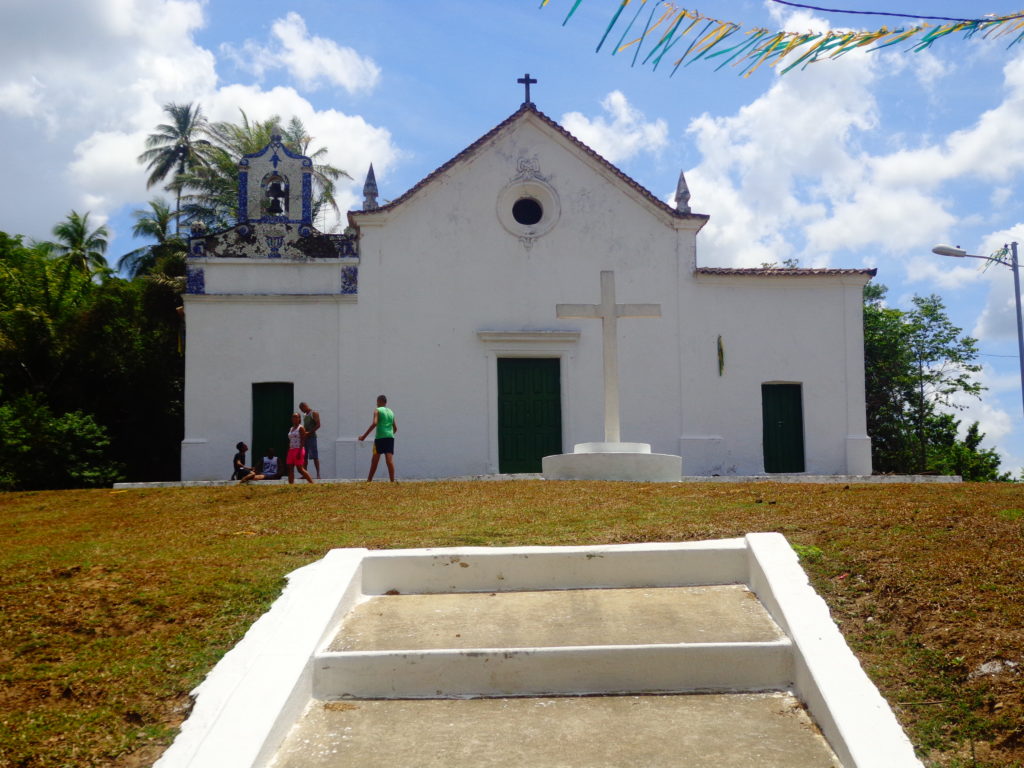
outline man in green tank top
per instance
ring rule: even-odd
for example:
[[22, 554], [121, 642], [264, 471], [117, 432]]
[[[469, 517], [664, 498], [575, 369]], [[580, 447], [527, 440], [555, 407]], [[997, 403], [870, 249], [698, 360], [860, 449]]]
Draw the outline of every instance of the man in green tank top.
[[395, 471], [393, 459], [394, 449], [394, 438], [397, 428], [393, 411], [387, 407], [387, 397], [381, 394], [377, 399], [377, 407], [374, 412], [372, 424], [358, 439], [363, 442], [371, 431], [375, 431], [374, 450], [367, 482], [372, 481], [382, 454], [384, 455], [388, 469], [390, 481], [395, 482]]

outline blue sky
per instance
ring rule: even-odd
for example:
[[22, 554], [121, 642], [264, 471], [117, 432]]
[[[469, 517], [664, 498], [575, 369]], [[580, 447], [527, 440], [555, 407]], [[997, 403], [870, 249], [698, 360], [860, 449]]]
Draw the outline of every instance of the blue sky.
[[[1020, 197], [1024, 160], [1024, 44], [949, 36], [924, 53], [905, 53], [902, 46], [825, 61], [781, 77], [766, 66], [747, 79], [699, 61], [674, 74], [630, 65], [628, 56], [593, 52], [619, 0], [584, 0], [573, 19], [561, 26], [572, 0], [553, 0], [542, 10], [538, 0], [416, 0], [357, 2], [330, 0], [5, 0], [0, 38], [0, 135], [6, 148], [4, 201], [0, 208], [0, 230], [41, 239], [73, 208], [112, 230], [111, 260], [132, 249], [130, 213], [161, 191], [145, 189], [145, 173], [134, 161], [167, 102], [198, 102], [212, 119], [297, 115], [354, 181], [342, 190], [341, 205], [356, 207], [367, 166], [373, 162], [382, 198], [394, 198], [518, 108], [524, 94], [515, 79], [530, 71], [536, 105], [656, 194], [668, 200], [681, 170], [687, 172], [693, 210], [712, 216], [698, 240], [698, 261], [705, 266], [752, 266], [793, 257], [808, 266], [877, 267], [891, 304], [906, 309], [913, 294], [939, 293], [955, 323], [980, 340], [985, 397], [965, 402], [964, 424], [976, 419], [1014, 473], [1024, 466], [1024, 435], [1011, 276], [1007, 268], [931, 255], [931, 245], [946, 241], [983, 255], [1024, 234]], [[740, 24], [794, 30], [898, 26], [901, 20], [792, 9], [767, 0], [716, 0], [696, 9]], [[829, 0], [832, 7], [967, 16], [1018, 12], [1024, 2], [960, 0]]]

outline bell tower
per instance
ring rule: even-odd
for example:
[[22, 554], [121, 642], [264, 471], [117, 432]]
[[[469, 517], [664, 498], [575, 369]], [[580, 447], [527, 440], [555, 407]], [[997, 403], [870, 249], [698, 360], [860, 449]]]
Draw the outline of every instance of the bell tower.
[[283, 144], [280, 135], [274, 135], [270, 143], [259, 152], [244, 156], [239, 163], [238, 225], [254, 223], [297, 225], [300, 236], [307, 236], [312, 227], [312, 161], [307, 157], [294, 153]]

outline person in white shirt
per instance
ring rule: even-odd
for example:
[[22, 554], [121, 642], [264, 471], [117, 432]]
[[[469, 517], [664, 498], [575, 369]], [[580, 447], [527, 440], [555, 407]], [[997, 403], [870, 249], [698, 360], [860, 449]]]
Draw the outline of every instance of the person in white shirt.
[[268, 448], [265, 456], [263, 458], [259, 470], [254, 469], [247, 475], [239, 481], [245, 483], [252, 481], [281, 479], [282, 475], [279, 459], [272, 448]]

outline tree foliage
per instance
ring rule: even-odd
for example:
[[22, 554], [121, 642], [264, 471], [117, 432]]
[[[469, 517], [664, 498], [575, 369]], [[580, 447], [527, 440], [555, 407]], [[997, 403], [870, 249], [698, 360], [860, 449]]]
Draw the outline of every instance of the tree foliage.
[[227, 121], [208, 124], [201, 129], [210, 144], [204, 155], [204, 163], [195, 165], [187, 172], [179, 175], [169, 187], [182, 195], [182, 215], [187, 220], [200, 223], [210, 230], [220, 230], [234, 225], [237, 215], [238, 187], [238, 162], [243, 156], [258, 152], [268, 145], [276, 134], [281, 136], [282, 143], [291, 151], [310, 157], [313, 162], [313, 189], [312, 212], [314, 220], [326, 209], [338, 212], [335, 196], [335, 182], [341, 178], [350, 178], [346, 172], [326, 163], [327, 148], [313, 148], [313, 139], [300, 119], [293, 117], [286, 122], [277, 114], [263, 121], [252, 121], [243, 110], [238, 123]]
[[54, 254], [74, 269], [87, 274], [103, 274], [109, 269], [105, 256], [108, 245], [109, 232], [104, 225], [90, 231], [88, 222], [89, 212], [82, 215], [72, 210], [65, 220], [55, 225], [52, 231], [56, 239], [46, 245]]
[[35, 489], [52, 489], [108, 486], [122, 477], [122, 467], [109, 454], [110, 440], [106, 429], [99, 425], [91, 415], [82, 411], [74, 411], [58, 415], [53, 413], [40, 395], [24, 394], [11, 402], [0, 405], [0, 433], [5, 437], [0, 443], [0, 490]]
[[177, 200], [175, 220], [177, 226], [181, 211], [181, 187], [178, 182], [182, 176], [207, 165], [212, 147], [205, 135], [209, 124], [203, 113], [200, 105], [168, 103], [162, 108], [171, 121], [158, 126], [146, 139], [146, 150], [138, 156], [138, 162], [145, 164], [149, 173], [147, 189], [172, 177], [170, 188], [176, 189]]
[[876, 472], [958, 474], [969, 480], [1006, 479], [998, 473], [999, 457], [993, 450], [979, 448], [983, 436], [976, 422], [969, 427], [964, 438], [957, 437], [960, 422], [948, 411], [962, 409], [962, 396], [980, 397], [983, 387], [975, 377], [982, 367], [977, 364], [977, 342], [951, 323], [939, 296], [914, 297], [909, 312], [885, 306], [886, 286], [868, 284], [864, 292], [865, 377], [868, 432], [872, 439], [872, 462]]
[[179, 197], [174, 209], [159, 197], [134, 213], [133, 235], [149, 242], [121, 257], [116, 266], [128, 279], [116, 276], [106, 262], [109, 234], [105, 226], [91, 227], [88, 213], [72, 212], [53, 228], [53, 241], [26, 244], [21, 237], [0, 232], [0, 440], [0, 490], [105, 485], [120, 477], [132, 480], [176, 479], [180, 468], [179, 451], [183, 430], [183, 329], [178, 311], [184, 282], [187, 241], [176, 232], [183, 217], [218, 230], [235, 224], [239, 159], [262, 149], [278, 134], [289, 149], [313, 159], [314, 215], [325, 207], [336, 209], [334, 182], [348, 174], [326, 163], [326, 148], [312, 149], [313, 140], [299, 119], [250, 121], [243, 111], [240, 123], [209, 123], [199, 105], [170, 103], [163, 107], [169, 121], [156, 127], [138, 160], [147, 166], [149, 187], [162, 183]]
[[[179, 352], [178, 295], [173, 288], [147, 279], [125, 280], [106, 274], [98, 280], [76, 268], [46, 245], [25, 246], [21, 239], [0, 232], [0, 394], [6, 407], [1, 428], [5, 450], [16, 444], [15, 434], [22, 424], [31, 433], [29, 461], [52, 465], [51, 473], [71, 472], [76, 485], [93, 478], [105, 482], [121, 470], [130, 479], [173, 479], [178, 474], [178, 447], [181, 437], [183, 362]], [[15, 488], [56, 487], [22, 461], [3, 470], [14, 475]], [[89, 450], [71, 440], [52, 441], [39, 435], [42, 430], [66, 436], [63, 425], [72, 425], [105, 455], [106, 462], [94, 461]], [[28, 404], [40, 413], [34, 423], [27, 415]], [[76, 468], [62, 466], [73, 458]], [[69, 458], [65, 449], [74, 449], [75, 455]]]
[[171, 225], [178, 219], [178, 212], [171, 209], [167, 203], [158, 197], [150, 201], [148, 209], [139, 209], [133, 212], [135, 222], [131, 231], [136, 238], [147, 238], [153, 241], [124, 255], [118, 260], [117, 269], [133, 277], [174, 274], [176, 276], [184, 273], [184, 262], [187, 252], [187, 240], [175, 232], [171, 233]]

